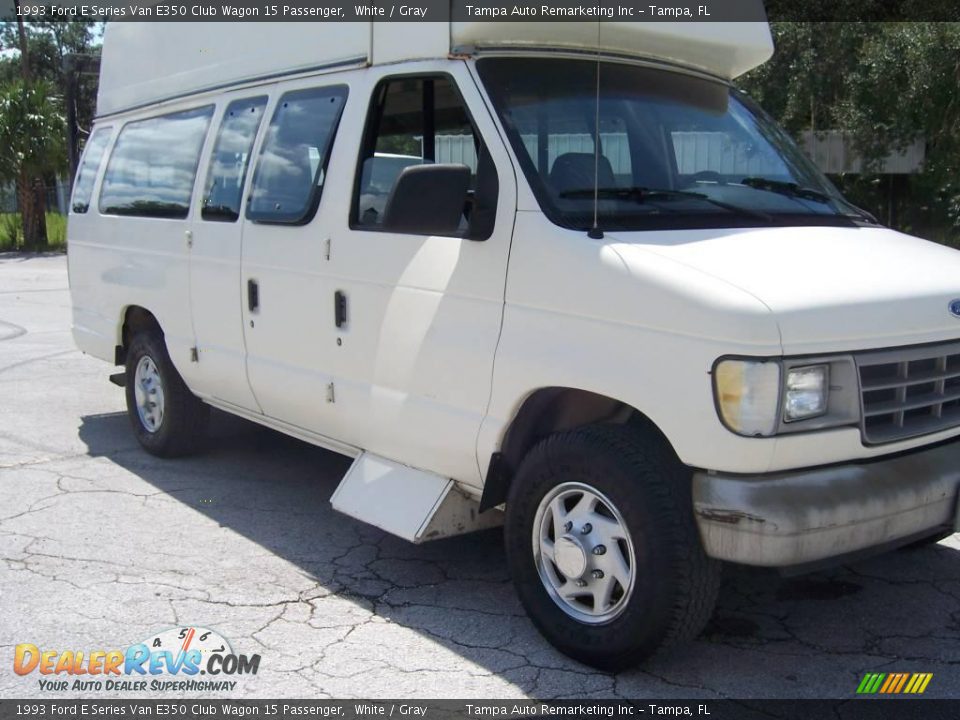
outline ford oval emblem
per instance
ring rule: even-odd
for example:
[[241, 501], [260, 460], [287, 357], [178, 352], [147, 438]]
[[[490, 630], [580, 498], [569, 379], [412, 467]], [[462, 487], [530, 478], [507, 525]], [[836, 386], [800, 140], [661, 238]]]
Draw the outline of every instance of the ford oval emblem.
[[951, 314], [956, 317], [960, 318], [960, 299], [955, 299], [950, 302], [948, 307]]

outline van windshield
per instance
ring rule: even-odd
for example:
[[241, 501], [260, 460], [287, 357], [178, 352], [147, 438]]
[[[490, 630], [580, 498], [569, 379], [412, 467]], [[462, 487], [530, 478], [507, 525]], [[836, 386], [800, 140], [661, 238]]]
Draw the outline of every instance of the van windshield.
[[558, 225], [585, 230], [593, 226], [595, 191], [600, 229], [633, 229], [759, 226], [773, 224], [831, 224], [873, 220], [849, 203], [778, 126], [742, 94], [720, 82], [685, 74], [623, 63], [553, 58], [491, 58], [478, 61], [478, 70], [528, 180], [544, 212]]

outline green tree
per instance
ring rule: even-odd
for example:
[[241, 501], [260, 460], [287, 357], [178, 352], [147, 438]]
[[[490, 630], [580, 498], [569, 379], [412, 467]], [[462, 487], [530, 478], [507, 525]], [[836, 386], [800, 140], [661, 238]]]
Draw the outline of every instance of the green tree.
[[960, 23], [881, 23], [877, 31], [864, 39], [858, 63], [849, 70], [846, 95], [836, 111], [842, 126], [852, 132], [859, 149], [876, 170], [879, 159], [919, 138], [925, 141], [926, 148], [923, 172], [912, 178], [911, 190], [920, 202], [920, 210], [927, 214], [944, 215], [948, 218], [955, 234], [960, 230], [960, 76]]
[[[955, 242], [960, 238], [960, 22], [774, 22], [772, 28], [776, 50], [772, 60], [742, 78], [740, 84], [797, 137], [805, 130], [841, 130], [849, 133], [857, 150], [865, 160], [867, 173], [835, 178], [852, 200], [877, 211], [878, 206], [890, 202], [879, 183], [880, 160], [921, 137], [926, 143], [925, 163], [921, 174], [900, 178], [885, 187], [896, 187], [899, 211], [887, 210], [901, 228]], [[858, 0], [856, 9], [846, 0], [837, 0], [835, 13], [848, 10], [869, 18], [890, 15], [883, 2], [876, 0]]]
[[875, 31], [875, 23], [777, 22], [771, 26], [776, 51], [769, 61], [742, 78], [739, 84], [745, 89], [788, 130], [798, 135], [803, 130], [834, 129], [838, 124], [837, 109], [846, 96], [848, 71], [859, 63], [861, 47], [866, 37]]
[[100, 48], [93, 46], [96, 23], [85, 21], [34, 21], [27, 23], [19, 21], [0, 24], [0, 44], [20, 51], [9, 54], [0, 61], [0, 182], [15, 184], [23, 228], [24, 248], [36, 250], [46, 248], [46, 186], [56, 181], [58, 173], [68, 170], [65, 153], [68, 129], [65, 120], [65, 99], [73, 97], [71, 109], [75, 112], [75, 127], [69, 129], [72, 137], [85, 136], [95, 114], [96, 76], [73, 74], [65, 60], [72, 55], [89, 56], [98, 54]]
[[43, 178], [52, 176], [65, 168], [65, 125], [62, 112], [49, 84], [41, 80], [25, 80], [21, 78], [7, 81], [0, 86], [0, 183], [16, 183], [23, 228], [24, 248], [30, 250], [44, 250], [47, 245], [45, 214], [46, 190]]
[[[96, 42], [96, 31], [102, 28], [103, 23], [71, 20], [67, 21], [36, 20], [25, 24], [25, 38], [28, 50], [30, 75], [48, 81], [62, 97], [66, 96], [66, 85], [71, 79], [67, 74], [64, 62], [68, 55], [97, 56], [100, 52], [100, 46]], [[97, 78], [95, 73], [77, 77], [79, 84], [76, 103], [77, 123], [82, 132], [90, 128], [95, 113]], [[22, 55], [18, 53], [0, 62], [0, 82], [22, 76]], [[20, 48], [17, 24], [12, 22], [0, 23], [0, 43], [3, 47]]]

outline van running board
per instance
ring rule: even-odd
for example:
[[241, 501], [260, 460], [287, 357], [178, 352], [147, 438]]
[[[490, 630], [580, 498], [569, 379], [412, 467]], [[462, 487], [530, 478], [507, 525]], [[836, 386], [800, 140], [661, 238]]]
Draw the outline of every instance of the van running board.
[[480, 515], [479, 503], [457, 489], [453, 480], [428, 472], [397, 463], [364, 451], [355, 460], [331, 497], [331, 502], [334, 509], [414, 543], [443, 538], [503, 525], [503, 512], [492, 510]]
[[119, 387], [125, 387], [126, 383], [126, 372], [120, 372], [109, 375], [109, 381], [115, 385]]

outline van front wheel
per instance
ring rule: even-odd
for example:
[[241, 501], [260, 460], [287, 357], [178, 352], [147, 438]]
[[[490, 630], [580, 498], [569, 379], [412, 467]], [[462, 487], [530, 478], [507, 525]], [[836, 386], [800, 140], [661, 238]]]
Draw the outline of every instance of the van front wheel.
[[509, 565], [520, 599], [532, 621], [555, 647], [584, 664], [615, 671], [635, 664], [664, 645], [697, 636], [712, 614], [719, 583], [719, 563], [705, 556], [693, 518], [690, 490], [691, 475], [661, 438], [622, 426], [591, 426], [549, 436], [527, 454], [511, 484], [507, 507], [505, 539]]
[[195, 451], [204, 436], [210, 408], [189, 391], [170, 359], [162, 337], [158, 333], [142, 332], [134, 337], [128, 349], [125, 368], [125, 388], [127, 412], [138, 441], [149, 453], [163, 457], [173, 457], [185, 455]]

